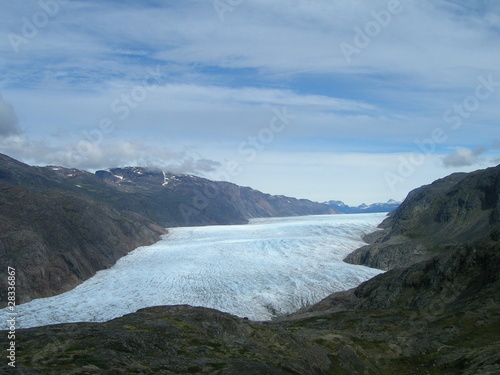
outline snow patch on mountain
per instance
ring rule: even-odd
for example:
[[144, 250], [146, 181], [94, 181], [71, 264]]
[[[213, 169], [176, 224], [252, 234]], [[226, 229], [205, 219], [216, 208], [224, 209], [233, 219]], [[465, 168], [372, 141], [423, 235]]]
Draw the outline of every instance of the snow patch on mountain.
[[376, 203], [368, 205], [364, 203], [356, 207], [352, 207], [345, 204], [344, 202], [336, 200], [332, 200], [324, 203], [344, 213], [377, 213], [390, 212], [396, 209], [402, 203], [391, 199], [387, 203]]

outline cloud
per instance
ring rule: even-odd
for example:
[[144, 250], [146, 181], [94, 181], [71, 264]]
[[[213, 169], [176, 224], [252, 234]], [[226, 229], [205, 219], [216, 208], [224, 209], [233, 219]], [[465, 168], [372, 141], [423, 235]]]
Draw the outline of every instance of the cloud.
[[[390, 199], [403, 200], [411, 189], [429, 183], [448, 174], [439, 164], [440, 155], [429, 155], [422, 164], [394, 186], [390, 185], [386, 178], [386, 172], [397, 172], [402, 158], [408, 159], [411, 154], [387, 153], [317, 152], [285, 152], [261, 151], [253, 162], [237, 159], [238, 165], [238, 173], [234, 173], [230, 181], [242, 186], [250, 186], [266, 193], [312, 199], [320, 202], [335, 199], [342, 200], [349, 204], [358, 205], [362, 203], [385, 202]], [[463, 167], [454, 170], [464, 172], [473, 171], [475, 167]], [[217, 179], [218, 173], [208, 174], [208, 178]]]
[[13, 106], [5, 102], [2, 96], [0, 94], [0, 137], [5, 137], [10, 136], [17, 135], [21, 134], [21, 130], [19, 127], [18, 119], [13, 107]]
[[169, 83], [162, 86], [152, 87], [144, 100], [127, 105], [122, 95], [129, 97], [136, 85], [130, 83], [124, 87], [113, 87], [101, 93], [83, 93], [68, 95], [67, 91], [42, 91], [20, 90], [11, 92], [12, 97], [23, 106], [20, 113], [25, 123], [30, 123], [32, 136], [36, 130], [38, 139], [56, 134], [59, 138], [67, 137], [74, 141], [85, 139], [84, 133], [98, 129], [102, 118], [109, 118], [113, 123], [114, 133], [105, 137], [118, 137], [124, 140], [141, 139], [146, 143], [164, 139], [171, 145], [188, 144], [215, 141], [231, 142], [234, 148], [251, 136], [257, 136], [261, 129], [269, 126], [276, 113], [288, 113], [296, 117], [291, 125], [280, 136], [281, 140], [293, 138], [305, 146], [309, 138], [336, 139], [361, 136], [368, 138], [379, 135], [381, 129], [393, 128], [392, 135], [396, 135], [401, 127], [396, 119], [380, 115], [380, 111], [376, 105], [367, 104], [362, 100], [345, 99], [324, 95], [312, 95], [288, 89], [249, 87], [238, 88], [214, 85]]
[[[161, 6], [151, 6], [149, 2], [116, 4], [109, 1], [71, 2], [25, 47], [31, 54], [17, 56], [15, 63], [25, 69], [17, 70], [20, 77], [31, 75], [50, 78], [55, 74], [57, 80], [106, 81], [109, 77], [126, 76], [135, 71], [149, 59], [187, 66], [252, 69], [272, 75], [302, 72], [336, 74], [341, 73], [353, 76], [375, 74], [405, 75], [403, 82], [406, 86], [413, 81], [425, 80], [427, 84], [451, 84], [464, 77], [463, 72], [479, 68], [489, 71], [496, 71], [500, 52], [491, 50], [490, 46], [495, 36], [493, 18], [497, 13], [492, 4], [482, 14], [468, 12], [459, 5], [448, 7], [430, 2], [401, 1], [403, 12], [392, 17], [388, 26], [354, 59], [352, 64], [347, 64], [339, 46], [341, 42], [353, 43], [355, 27], [363, 28], [373, 17], [371, 12], [387, 9], [387, 0], [375, 0], [368, 3], [363, 0], [353, 0], [348, 3], [328, 0], [308, 1], [303, 0], [269, 1], [255, 0], [242, 3], [226, 14], [225, 21], [221, 22], [211, 1], [166, 2]], [[11, 5], [5, 10], [7, 19], [11, 18], [16, 22], [0, 27], [1, 32], [20, 32], [22, 16], [30, 17], [37, 10], [23, 11], [22, 7]], [[26, 70], [31, 58], [44, 64], [44, 74], [32, 68]], [[0, 52], [5, 56], [13, 56], [12, 48], [6, 45]], [[148, 28], [129, 27], [144, 23], [146, 19]], [[81, 70], [81, 62], [92, 69]]]
[[220, 166], [219, 162], [208, 159], [199, 154], [186, 151], [173, 151], [165, 147], [156, 147], [150, 144], [147, 145], [139, 141], [128, 141], [112, 139], [100, 145], [92, 145], [86, 141], [73, 142], [68, 144], [29, 140], [24, 136], [12, 136], [0, 141], [0, 151], [29, 164], [42, 165], [54, 165], [89, 170], [95, 170], [116, 167], [137, 166], [162, 169], [173, 173], [192, 174], [203, 174], [214, 171]]
[[471, 149], [463, 147], [457, 147], [455, 152], [451, 154], [444, 156], [442, 160], [445, 167], [460, 167], [471, 166], [477, 164], [480, 160], [480, 155], [484, 154], [488, 150], [483, 147], [478, 147], [474, 149]]

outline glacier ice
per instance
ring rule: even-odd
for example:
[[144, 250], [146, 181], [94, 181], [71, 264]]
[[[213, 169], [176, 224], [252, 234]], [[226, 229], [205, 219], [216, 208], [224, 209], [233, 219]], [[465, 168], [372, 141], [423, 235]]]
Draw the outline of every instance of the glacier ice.
[[352, 288], [383, 271], [345, 263], [341, 260], [348, 254], [363, 244], [362, 235], [374, 231], [386, 214], [357, 214], [255, 219], [246, 225], [173, 228], [155, 245], [139, 248], [122, 258], [111, 268], [101, 271], [71, 291], [54, 297], [38, 299], [16, 307], [18, 328], [23, 328], [69, 322], [103, 322], [149, 306], [185, 304], [213, 308], [254, 320], [269, 320], [276, 316], [292, 312], [306, 305], [317, 302], [333, 292]]

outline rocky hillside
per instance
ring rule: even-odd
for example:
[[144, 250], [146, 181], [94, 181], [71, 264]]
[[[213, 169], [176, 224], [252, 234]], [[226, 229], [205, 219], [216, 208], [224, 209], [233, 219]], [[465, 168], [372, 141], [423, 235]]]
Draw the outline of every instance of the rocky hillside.
[[366, 238], [370, 245], [359, 249], [347, 257], [345, 261], [356, 264], [361, 264], [386, 270], [396, 267], [404, 267], [428, 259], [449, 245], [454, 245], [499, 235], [500, 231], [500, 166], [467, 174], [454, 174], [412, 191], [398, 209], [393, 212], [380, 226], [383, 230]]
[[[273, 196], [251, 189], [224, 182], [215, 182], [193, 176], [175, 175], [139, 168], [128, 168], [100, 171], [95, 174], [83, 171], [58, 167], [32, 167], [0, 154], [0, 262], [18, 269], [18, 282], [24, 286], [17, 291], [18, 304], [35, 298], [51, 296], [68, 290], [94, 275], [96, 271], [109, 267], [118, 259], [137, 247], [154, 243], [166, 232], [163, 228], [172, 226], [247, 223], [249, 218], [314, 214], [329, 214], [338, 212], [328, 206], [310, 201], [278, 196]], [[0, 308], [6, 305], [7, 267], [0, 269]]]
[[[106, 171], [96, 171], [96, 176], [106, 183], [108, 187], [115, 191], [114, 204], [137, 212], [165, 226], [223, 224], [240, 224], [247, 223], [249, 218], [286, 216], [334, 214], [340, 212], [327, 205], [306, 200], [282, 196], [269, 195], [247, 187], [243, 187], [227, 182], [213, 181], [190, 175], [175, 175], [158, 170], [150, 170], [143, 168], [117, 168]], [[97, 199], [108, 199], [108, 196], [101, 196], [97, 193], [92, 195]]]
[[31, 167], [0, 154], [0, 184], [23, 187], [40, 192], [52, 189], [60, 189], [113, 207], [121, 211], [125, 210], [135, 212], [165, 227], [217, 224], [239, 224], [248, 222], [248, 218], [283, 216], [292, 216], [316, 214], [333, 214], [341, 212], [325, 204], [282, 196], [269, 195], [247, 187], [241, 187], [231, 183], [214, 181], [190, 175], [173, 175], [162, 171], [142, 168], [119, 168], [93, 173], [59, 167]]
[[[302, 337], [290, 333], [278, 325], [256, 323], [214, 310], [184, 306], [164, 306], [145, 309], [106, 323], [61, 325], [22, 330], [19, 336], [18, 363], [17, 370], [19, 374], [152, 374], [267, 374], [271, 375], [298, 374], [325, 374], [330, 362], [326, 352], [319, 346]], [[1, 363], [0, 370], [8, 371], [7, 365]]]
[[[500, 332], [497, 328], [500, 324], [500, 245], [498, 241], [483, 241], [465, 246], [451, 247], [428, 261], [422, 262], [405, 269], [395, 269], [366, 282], [352, 290], [334, 294], [319, 303], [282, 320], [284, 327], [293, 332], [298, 332], [331, 351], [339, 373], [366, 374], [452, 374], [485, 375], [500, 373]], [[348, 372], [346, 366], [349, 362], [352, 367]]]
[[5, 307], [7, 299], [7, 266], [14, 267], [17, 271], [17, 283], [23, 286], [17, 289], [17, 303], [24, 303], [34, 298], [47, 297], [67, 291], [94, 275], [97, 271], [111, 266], [121, 257], [139, 246], [154, 244], [166, 230], [149, 220], [132, 212], [117, 210], [107, 205], [97, 203], [71, 193], [55, 189], [41, 192], [14, 186], [0, 185], [0, 259], [3, 266], [0, 270], [0, 307]]
[[[176, 175], [158, 170], [153, 170], [142, 168], [117, 168], [106, 171], [97, 171], [95, 175], [107, 184], [115, 193], [115, 204], [142, 214], [165, 226], [223, 224], [236, 224], [247, 223], [249, 218], [307, 215], [341, 213], [327, 205], [303, 199], [301, 200], [289, 197], [269, 195], [247, 187], [243, 187], [227, 182], [218, 182], [190, 175]], [[108, 196], [101, 196], [95, 192], [94, 197], [98, 199], [108, 199]]]

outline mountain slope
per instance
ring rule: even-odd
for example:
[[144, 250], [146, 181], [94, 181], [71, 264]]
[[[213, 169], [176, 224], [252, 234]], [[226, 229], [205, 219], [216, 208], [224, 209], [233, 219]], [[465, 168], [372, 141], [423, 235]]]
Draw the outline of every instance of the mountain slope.
[[395, 269], [372, 279], [352, 290], [333, 294], [322, 301], [282, 320], [282, 324], [293, 332], [302, 332], [311, 340], [332, 351], [334, 355], [341, 356], [342, 351], [349, 350], [358, 368], [350, 372], [341, 372], [346, 363], [337, 362], [341, 373], [363, 374], [368, 373], [380, 374], [495, 374], [500, 372], [500, 333], [497, 328], [500, 324], [500, 243], [496, 241], [484, 241], [465, 246], [451, 247], [428, 261], [422, 262], [405, 269]]
[[134, 211], [142, 214], [166, 226], [183, 226], [217, 224], [236, 224], [247, 223], [249, 218], [266, 217], [289, 216], [341, 213], [325, 204], [282, 196], [273, 196], [247, 187], [243, 187], [227, 182], [219, 182], [189, 175], [175, 175], [161, 171], [142, 168], [115, 168], [108, 171], [99, 171], [95, 174], [115, 191], [115, 200], [124, 197], [119, 204], [124, 205], [130, 205], [130, 196], [140, 200], [142, 204], [131, 207]]
[[[20, 331], [17, 372], [21, 374], [145, 374], [244, 374], [265, 374], [274, 375], [297, 374], [326, 374], [329, 360], [324, 350], [317, 345], [297, 335], [292, 334], [275, 325], [256, 323], [214, 310], [184, 306], [148, 308], [106, 323], [96, 324], [69, 324], [29, 329]], [[0, 366], [0, 371], [7, 368], [4, 361]]]
[[346, 262], [365, 265], [386, 270], [396, 267], [405, 267], [431, 257], [448, 245], [458, 244], [498, 235], [500, 228], [500, 166], [467, 174], [454, 174], [412, 191], [398, 209], [393, 212], [380, 226], [383, 230], [365, 238], [371, 244], [357, 250], [346, 258]]
[[23, 287], [18, 289], [16, 296], [19, 304], [35, 298], [46, 297], [67, 291], [94, 275], [96, 271], [112, 266], [119, 258], [138, 247], [155, 243], [166, 230], [149, 220], [134, 213], [124, 211], [120, 212], [111, 207], [91, 201], [67, 192], [55, 189], [44, 192], [35, 192], [25, 188], [0, 185], [0, 259], [3, 266], [0, 272], [0, 306], [4, 307], [7, 299], [7, 265], [17, 269], [17, 282]]
[[243, 187], [227, 182], [218, 182], [190, 175], [173, 175], [162, 171], [136, 167], [116, 168], [106, 171], [98, 171], [94, 174], [80, 170], [57, 167], [32, 167], [0, 154], [0, 184], [23, 187], [39, 192], [51, 189], [61, 189], [113, 207], [120, 211], [125, 210], [135, 212], [165, 227], [201, 225], [237, 224], [247, 223], [250, 218], [259, 217], [292, 216], [323, 214], [335, 214], [340, 212], [327, 205], [303, 199], [301, 200], [289, 197], [269, 195], [247, 187]]

